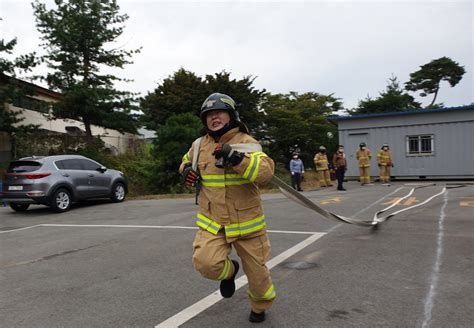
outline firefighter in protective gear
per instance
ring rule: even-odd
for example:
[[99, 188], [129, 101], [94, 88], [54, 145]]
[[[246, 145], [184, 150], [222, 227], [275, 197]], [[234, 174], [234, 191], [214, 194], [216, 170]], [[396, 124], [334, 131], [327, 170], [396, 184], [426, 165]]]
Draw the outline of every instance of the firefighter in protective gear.
[[383, 144], [380, 151], [377, 154], [377, 158], [380, 174], [380, 180], [381, 182], [386, 184], [390, 183], [391, 169], [392, 166], [393, 168], [393, 163], [391, 153], [388, 144]]
[[[270, 256], [270, 243], [265, 229], [266, 225], [258, 186], [270, 181], [274, 172], [274, 161], [261, 151], [241, 153], [232, 148], [232, 144], [259, 144], [256, 140], [249, 135], [247, 127], [241, 122], [233, 99], [225, 94], [214, 93], [205, 100], [202, 106], [200, 116], [207, 133], [201, 140], [200, 149], [195, 149], [195, 142], [184, 156], [180, 169], [187, 185], [195, 183], [199, 179], [202, 188], [199, 197], [199, 206], [196, 223], [199, 228], [194, 241], [193, 266], [204, 278], [220, 281], [220, 292], [224, 298], [232, 297], [235, 290], [234, 280], [239, 268], [239, 263], [229, 258], [232, 248], [236, 250], [249, 281], [248, 296], [251, 308], [249, 322], [261, 322], [265, 320], [265, 313], [271, 306], [276, 294], [266, 263]], [[198, 165], [198, 173], [191, 168], [194, 152], [199, 152]]]
[[314, 157], [314, 162], [318, 175], [318, 176], [320, 187], [332, 186], [332, 182], [330, 177], [329, 164], [326, 152], [326, 147], [322, 146], [320, 146], [319, 151]]
[[360, 176], [360, 181], [361, 185], [367, 184], [371, 184], [370, 177], [370, 163], [372, 155], [371, 154], [370, 150], [369, 150], [364, 142], [360, 143], [360, 148], [356, 153], [356, 159], [358, 160]]

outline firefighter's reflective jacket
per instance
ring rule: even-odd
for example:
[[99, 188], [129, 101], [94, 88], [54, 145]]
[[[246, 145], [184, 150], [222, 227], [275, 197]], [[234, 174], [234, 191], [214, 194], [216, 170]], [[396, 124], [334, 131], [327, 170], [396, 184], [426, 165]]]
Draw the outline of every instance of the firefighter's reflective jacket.
[[[248, 135], [239, 131], [239, 128], [234, 128], [222, 136], [218, 142], [208, 135], [202, 138], [199, 149], [198, 168], [200, 176], [201, 189], [199, 199], [199, 208], [196, 222], [198, 226], [216, 235], [223, 227], [227, 238], [243, 236], [252, 233], [263, 232], [266, 225], [262, 207], [258, 185], [264, 184], [270, 181], [274, 172], [274, 161], [262, 152], [246, 153], [240, 164], [223, 168], [219, 168], [215, 166], [216, 159], [212, 154], [218, 143], [225, 144], [258, 143], [255, 139]], [[183, 157], [180, 172], [184, 170], [185, 164], [191, 164], [195, 150], [193, 145]]]
[[326, 154], [318, 153], [317, 153], [314, 158], [313, 160], [317, 171], [327, 170], [329, 169], [328, 165], [329, 163]]
[[356, 154], [356, 157], [359, 163], [359, 167], [363, 167], [362, 168], [366, 167], [370, 167], [371, 154], [370, 150], [366, 149], [364, 150], [358, 150]]
[[378, 165], [383, 166], [390, 166], [392, 165], [392, 161], [391, 154], [390, 150], [381, 150], [377, 153], [377, 157]]

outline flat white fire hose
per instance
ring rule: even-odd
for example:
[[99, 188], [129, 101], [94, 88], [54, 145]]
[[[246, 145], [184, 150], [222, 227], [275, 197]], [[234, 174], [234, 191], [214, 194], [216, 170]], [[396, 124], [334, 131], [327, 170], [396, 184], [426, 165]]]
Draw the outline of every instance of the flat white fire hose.
[[435, 198], [445, 193], [447, 189], [445, 186], [442, 191], [432, 196], [420, 203], [400, 210], [381, 217], [380, 215], [386, 212], [413, 194], [416, 189], [418, 189], [430, 186], [434, 186], [434, 184], [423, 185], [414, 187], [405, 195], [389, 206], [375, 213], [373, 219], [370, 221], [355, 220], [341, 215], [338, 215], [323, 209], [305, 196], [292, 188], [279, 178], [274, 176], [271, 181], [272, 183], [276, 185], [285, 196], [301, 205], [311, 209], [315, 211], [325, 218], [336, 221], [360, 226], [373, 227], [380, 223], [384, 222], [395, 215], [403, 212], [426, 204]]

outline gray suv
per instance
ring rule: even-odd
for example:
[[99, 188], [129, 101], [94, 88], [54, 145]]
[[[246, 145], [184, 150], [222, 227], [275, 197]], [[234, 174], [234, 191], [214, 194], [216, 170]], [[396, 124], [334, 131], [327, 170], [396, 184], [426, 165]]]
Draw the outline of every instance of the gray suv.
[[86, 157], [77, 155], [58, 155], [60, 156], [32, 157], [23, 158], [11, 162], [3, 178], [3, 198], [14, 211], [26, 211], [31, 204], [45, 204], [57, 212], [64, 212], [70, 209], [72, 203], [82, 200], [97, 198], [109, 198], [114, 202], [121, 202], [125, 199], [128, 189], [127, 179], [122, 172], [110, 169]]

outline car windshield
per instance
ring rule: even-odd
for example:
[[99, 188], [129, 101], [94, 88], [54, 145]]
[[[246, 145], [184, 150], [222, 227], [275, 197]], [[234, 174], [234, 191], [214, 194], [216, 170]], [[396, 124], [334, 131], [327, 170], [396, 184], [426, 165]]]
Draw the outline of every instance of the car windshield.
[[37, 170], [41, 167], [41, 163], [33, 161], [15, 161], [11, 162], [7, 170], [7, 173], [15, 173], [32, 172]]

